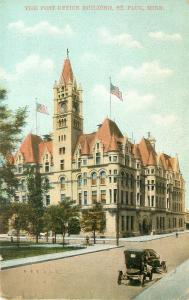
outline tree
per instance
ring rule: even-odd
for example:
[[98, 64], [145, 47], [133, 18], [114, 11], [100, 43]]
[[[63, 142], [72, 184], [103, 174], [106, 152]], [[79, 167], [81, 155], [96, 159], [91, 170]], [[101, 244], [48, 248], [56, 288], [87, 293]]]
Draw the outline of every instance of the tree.
[[26, 107], [18, 109], [14, 112], [9, 109], [5, 103], [7, 97], [7, 93], [5, 89], [0, 88], [0, 218], [1, 228], [3, 227], [7, 229], [8, 225], [8, 221], [7, 214], [10, 207], [10, 202], [11, 198], [15, 195], [15, 191], [18, 185], [18, 182], [14, 174], [13, 158], [12, 154], [16, 148], [19, 141], [23, 126], [24, 126], [26, 117]]
[[24, 203], [12, 203], [11, 206], [11, 215], [10, 224], [13, 229], [15, 229], [17, 238], [17, 245], [19, 245], [20, 241], [20, 231], [23, 230], [27, 230], [28, 228], [28, 218], [30, 209], [28, 204]]
[[76, 203], [68, 198], [65, 198], [65, 200], [59, 203], [58, 206], [58, 214], [57, 219], [60, 225], [62, 234], [62, 239], [63, 237], [62, 243], [64, 247], [65, 241], [65, 235], [68, 230], [68, 224], [72, 218], [80, 216], [79, 215], [79, 207], [76, 205], [74, 204]]
[[38, 240], [40, 233], [43, 229], [43, 216], [45, 209], [43, 200], [45, 195], [49, 189], [50, 187], [48, 182], [43, 178], [42, 177], [38, 170], [38, 166], [35, 167], [31, 166], [26, 169], [25, 173], [27, 184], [27, 193], [28, 203], [30, 207], [29, 221], [30, 223], [29, 230], [31, 234], [35, 235], [36, 239], [36, 243], [38, 243]]
[[59, 213], [59, 209], [58, 205], [51, 205], [47, 207], [44, 216], [44, 229], [47, 233], [47, 235], [50, 230], [52, 231], [54, 235], [54, 240], [56, 244], [56, 234], [61, 232], [60, 222], [58, 220]]
[[51, 229], [55, 232], [59, 231], [62, 235], [62, 243], [64, 247], [65, 241], [65, 236], [68, 231], [68, 225], [71, 220], [79, 216], [79, 208], [76, 204], [75, 206], [75, 202], [69, 199], [70, 198], [65, 198], [65, 200], [56, 205], [49, 206], [47, 210], [51, 217]]
[[72, 218], [68, 223], [68, 232], [69, 236], [71, 234], [79, 234], [81, 230], [80, 223], [79, 219], [77, 218]]
[[105, 213], [103, 209], [103, 207], [101, 203], [95, 202], [97, 203], [93, 204], [92, 208], [87, 209], [82, 211], [81, 226], [82, 229], [86, 232], [91, 232], [93, 233], [94, 245], [96, 242], [96, 232], [103, 233], [105, 229], [106, 225], [106, 220]]

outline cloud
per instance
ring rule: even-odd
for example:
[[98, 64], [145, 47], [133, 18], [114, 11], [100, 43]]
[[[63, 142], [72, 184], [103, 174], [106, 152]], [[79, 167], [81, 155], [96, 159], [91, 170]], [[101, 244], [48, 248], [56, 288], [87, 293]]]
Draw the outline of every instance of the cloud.
[[151, 62], [144, 62], [140, 67], [136, 68], [135, 68], [131, 66], [126, 66], [122, 68], [119, 74], [119, 78], [124, 79], [122, 80], [130, 78], [133, 79], [146, 79], [150, 81], [159, 79], [163, 79], [172, 75], [174, 71], [168, 68], [162, 67], [158, 61], [153, 61]]
[[95, 85], [92, 91], [92, 96], [96, 98], [101, 102], [102, 100], [102, 102], [106, 102], [109, 101], [110, 96], [110, 92], [108, 90], [104, 85], [98, 84], [96, 85]]
[[98, 31], [99, 36], [102, 42], [103, 43], [109, 45], [114, 45], [123, 47], [128, 48], [142, 48], [142, 47], [141, 43], [134, 39], [130, 34], [126, 33], [122, 33], [113, 35], [108, 29], [104, 28], [99, 28]]
[[182, 41], [182, 36], [178, 33], [168, 34], [164, 32], [160, 31], [156, 32], [151, 32], [149, 33], [149, 37], [155, 40], [160, 41], [167, 42], [165, 41], [172, 42], [178, 42]]
[[[138, 92], [133, 90], [129, 90], [131, 91], [123, 92], [123, 100], [122, 104], [127, 107], [127, 110], [138, 110], [145, 109], [150, 106], [154, 103], [155, 97], [153, 94], [148, 94], [142, 95], [138, 94]], [[98, 102], [102, 104], [105, 103], [109, 102], [110, 96], [109, 90], [104, 86], [99, 84], [100, 85], [95, 85], [92, 91], [92, 95], [96, 100], [96, 102]], [[116, 101], [120, 101], [116, 96], [112, 95], [111, 94], [112, 99]]]
[[0, 68], [0, 78], [3, 79], [10, 81], [11, 80], [16, 80], [28, 73], [35, 72], [35, 74], [44, 73], [51, 73], [54, 69], [54, 64], [52, 60], [48, 58], [44, 59], [42, 58], [37, 54], [32, 54], [28, 56], [23, 60], [23, 61], [17, 64], [16, 63], [15, 70], [13, 73], [9, 73], [5, 70], [2, 68]]
[[125, 100], [128, 110], [137, 110], [146, 109], [154, 103], [155, 99], [155, 95], [151, 94], [140, 95], [137, 91], [131, 90], [131, 91], [126, 92], [124, 96]]
[[82, 62], [96, 62], [94, 63], [100, 62], [98, 57], [97, 56], [97, 55], [91, 52], [86, 52], [82, 54], [81, 58]]
[[177, 123], [178, 119], [178, 117], [176, 115], [172, 114], [154, 114], [151, 116], [151, 120], [154, 124], [163, 126], [168, 127], [166, 126], [171, 126]]
[[69, 36], [73, 35], [73, 30], [69, 24], [65, 25], [65, 27], [64, 28], [60, 28], [54, 25], [53, 25], [46, 21], [42, 21], [38, 23], [31, 26], [26, 26], [24, 22], [21, 20], [19, 20], [19, 21], [11, 23], [8, 25], [8, 29], [10, 29], [10, 30], [18, 33], [24, 35], [34, 35], [38, 34], [39, 35], [43, 34], [67, 36]]

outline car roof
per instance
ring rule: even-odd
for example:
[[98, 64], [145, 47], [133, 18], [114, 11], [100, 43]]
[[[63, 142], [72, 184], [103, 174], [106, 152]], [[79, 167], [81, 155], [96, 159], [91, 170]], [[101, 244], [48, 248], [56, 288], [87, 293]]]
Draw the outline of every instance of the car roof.
[[123, 252], [139, 252], [140, 253], [145, 251], [147, 249], [139, 249], [129, 248], [131, 249], [127, 249]]

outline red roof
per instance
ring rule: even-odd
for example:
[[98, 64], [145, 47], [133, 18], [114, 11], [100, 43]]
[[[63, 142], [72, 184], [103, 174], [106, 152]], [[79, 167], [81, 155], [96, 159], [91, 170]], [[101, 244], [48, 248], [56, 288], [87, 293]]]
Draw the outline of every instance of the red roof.
[[24, 163], [38, 163], [40, 160], [46, 148], [52, 155], [52, 141], [43, 141], [39, 136], [31, 134], [30, 134], [28, 135], [27, 135], [16, 154], [15, 157], [18, 153], [19, 152], [21, 152], [24, 158]]
[[38, 162], [38, 157], [39, 159], [38, 152], [38, 147], [42, 140], [39, 136], [31, 134], [30, 134], [28, 135], [27, 135], [20, 147], [19, 150], [22, 154], [24, 158], [24, 161], [28, 163], [34, 163]]
[[90, 134], [81, 134], [78, 140], [77, 145], [80, 145], [81, 149], [81, 154], [88, 154], [92, 153], [94, 144], [98, 141], [99, 141], [103, 144], [104, 148], [104, 152], [111, 151], [118, 151], [119, 149], [117, 143], [118, 142], [122, 142], [123, 140], [123, 136], [116, 123], [111, 120], [107, 118], [104, 121], [97, 131]]
[[68, 84], [69, 81], [73, 82], [73, 73], [70, 61], [67, 57], [64, 61], [63, 69], [61, 74], [60, 76], [59, 83], [64, 84]]
[[140, 154], [142, 162], [144, 166], [149, 165], [155, 165], [157, 164], [156, 159], [157, 154], [156, 153], [154, 149], [149, 140], [143, 138], [139, 144], [138, 147]]

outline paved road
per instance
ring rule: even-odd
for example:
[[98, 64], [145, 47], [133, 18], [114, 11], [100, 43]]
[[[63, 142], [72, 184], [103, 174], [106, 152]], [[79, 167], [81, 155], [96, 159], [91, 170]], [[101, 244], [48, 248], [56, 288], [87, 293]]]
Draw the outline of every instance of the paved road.
[[[119, 269], [125, 269], [124, 263], [123, 250], [124, 249], [120, 248], [91, 254], [64, 259], [16, 268], [8, 270], [3, 270], [0, 275], [3, 295], [12, 299], [19, 297], [22, 299], [69, 299], [131, 299], [144, 290], [140, 286], [134, 285], [125, 286], [125, 285], [117, 286], [117, 273]], [[189, 258], [189, 234], [183, 234], [177, 239], [173, 236], [161, 239], [144, 242], [126, 242], [124, 247], [153, 248], [159, 252], [168, 262], [168, 267], [170, 271]], [[153, 283], [159, 279], [161, 275], [156, 275], [153, 280]], [[145, 288], [149, 287], [152, 283], [147, 283]]]

